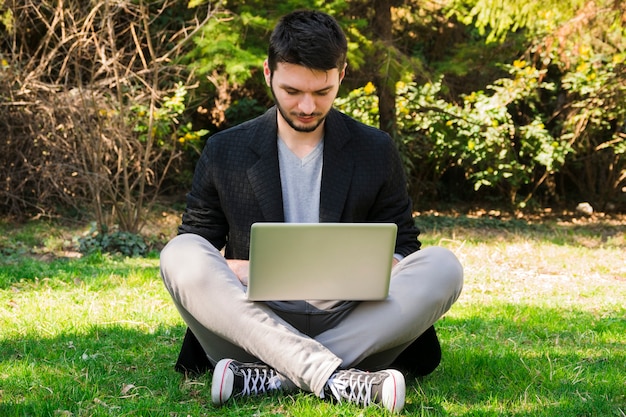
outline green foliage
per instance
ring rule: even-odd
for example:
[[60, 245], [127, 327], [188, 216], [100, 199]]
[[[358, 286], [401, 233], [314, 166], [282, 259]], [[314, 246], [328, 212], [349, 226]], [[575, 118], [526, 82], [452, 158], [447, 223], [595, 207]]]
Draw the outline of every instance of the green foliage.
[[268, 21], [260, 17], [251, 16], [250, 14], [238, 15], [231, 13], [223, 12], [207, 22], [203, 27], [200, 32], [194, 39], [196, 47], [185, 56], [184, 61], [189, 63], [189, 67], [200, 75], [211, 74], [215, 72], [222, 74], [232, 84], [245, 82], [251, 76], [252, 70], [260, 68], [265, 56], [265, 49], [260, 41], [267, 32], [269, 25]]
[[575, 152], [569, 160], [570, 166], [569, 172], [573, 181], [582, 193], [601, 204], [611, 201], [616, 201], [626, 185], [626, 53], [620, 52], [609, 55], [587, 51], [580, 55], [576, 65], [569, 71], [565, 73], [561, 81], [561, 87], [567, 94], [570, 105], [562, 117], [562, 137], [570, 141]]
[[77, 239], [79, 251], [83, 254], [88, 255], [96, 253], [103, 253], [120, 254], [131, 257], [144, 256], [148, 253], [149, 247], [145, 240], [141, 235], [115, 229], [110, 231], [107, 229], [101, 232], [94, 222], [90, 231], [83, 236]]
[[[622, 200], [626, 183], [626, 89], [625, 48], [626, 30], [621, 19], [623, 7], [613, 4], [603, 9], [588, 5], [581, 9], [568, 10], [532, 2], [505, 9], [495, 5], [489, 9], [489, 20], [483, 28], [496, 23], [504, 25], [484, 39], [489, 42], [516, 29], [492, 17], [501, 14], [514, 15], [538, 12], [538, 21], [522, 20], [519, 25], [533, 25], [533, 30], [526, 28], [528, 50], [511, 64], [498, 65], [509, 75], [492, 80], [482, 88], [467, 89], [470, 93], [458, 96], [450, 93], [446, 81], [460, 74], [470, 81], [470, 74], [483, 68], [479, 62], [465, 60], [472, 65], [440, 67], [445, 75], [434, 82], [397, 83], [396, 110], [399, 145], [411, 174], [411, 184], [419, 188], [427, 182], [436, 183], [450, 167], [459, 167], [476, 190], [487, 188], [497, 191], [516, 207], [523, 207], [544, 184], [546, 193], [553, 192], [555, 179], [566, 177], [578, 187], [581, 196], [598, 207]], [[340, 108], [365, 123], [377, 125], [376, 100], [360, 88], [338, 102]], [[470, 7], [487, 7], [488, 1], [478, 1]], [[469, 20], [480, 29], [481, 25], [470, 16]], [[463, 45], [474, 46], [474, 37]], [[493, 50], [493, 45], [484, 50], [488, 54]], [[456, 53], [465, 51], [461, 46]]]
[[[0, 2], [0, 94], [4, 99], [0, 130], [5, 131], [2, 200], [1, 210], [54, 212], [50, 204], [83, 206], [87, 200], [101, 221], [137, 231], [142, 225], [130, 218], [173, 177], [190, 179], [194, 152], [208, 131], [197, 127], [202, 122], [210, 130], [236, 124], [261, 112], [267, 103], [267, 90], [260, 74], [270, 32], [280, 15], [302, 7], [326, 11], [338, 18], [349, 39], [348, 72], [337, 107], [375, 127], [390, 114], [378, 109], [386, 87], [395, 88], [397, 139], [413, 188], [434, 192], [443, 173], [455, 166], [467, 177], [461, 189], [486, 190], [520, 207], [538, 193], [565, 201], [572, 193], [597, 205], [624, 200], [626, 183], [626, 93], [624, 3], [611, 0], [586, 1], [452, 0], [441, 2], [395, 1], [391, 2], [299, 0], [269, 2], [262, 0], [161, 0], [153, 2], [129, 2], [125, 8], [114, 7], [110, 2], [68, 2], [60, 9], [55, 2]], [[374, 11], [391, 5], [391, 38], [382, 40], [373, 26]], [[102, 59], [85, 59], [102, 50]], [[179, 159], [184, 155], [193, 155], [190, 162]]]
[[[491, 94], [480, 92], [464, 97], [464, 106], [457, 118], [445, 122], [454, 126], [454, 132], [461, 144], [459, 164], [463, 166], [475, 188], [500, 186], [508, 193], [512, 203], [516, 202], [515, 198], [519, 189], [525, 185], [534, 185], [535, 176], [540, 166], [542, 171], [552, 174], [561, 167], [566, 156], [571, 150], [567, 141], [553, 137], [544, 124], [545, 116], [537, 111], [538, 91], [551, 91], [555, 86], [540, 81], [546, 72], [538, 70], [522, 61], [517, 61], [512, 65], [507, 67], [512, 77], [498, 80], [488, 88]], [[517, 121], [514, 115], [519, 108], [526, 108], [525, 120]]]
[[626, 205], [626, 121], [626, 27], [623, 18], [626, 8], [625, 3], [603, 0], [598, 2], [589, 2], [576, 13], [576, 17], [565, 23], [553, 34], [544, 40], [533, 40], [532, 51], [543, 64], [558, 70], [558, 77], [555, 81], [559, 94], [555, 101], [559, 104], [554, 113], [556, 122], [555, 134], [570, 142], [573, 152], [568, 156], [563, 172], [576, 187], [580, 195], [600, 208], [618, 204]]
[[161, 106], [156, 108], [151, 114], [149, 105], [143, 104], [135, 104], [130, 107], [130, 113], [127, 118], [127, 122], [133, 127], [133, 131], [138, 134], [138, 139], [142, 142], [147, 142], [150, 134], [154, 137], [156, 145], [160, 147], [173, 148], [176, 142], [185, 147], [191, 147], [198, 146], [202, 137], [209, 133], [207, 129], [194, 130], [191, 121], [181, 125], [181, 117], [187, 109], [185, 101], [188, 89], [180, 82], [177, 84], [173, 95], [164, 97]]
[[[506, 66], [512, 77], [498, 80], [488, 87], [488, 93], [480, 91], [465, 96], [460, 104], [444, 100], [441, 95], [442, 81], [420, 85], [413, 83], [397, 83], [396, 104], [399, 138], [406, 158], [412, 160], [411, 166], [434, 171], [434, 176], [440, 176], [451, 166], [461, 166], [476, 190], [482, 187], [499, 188], [506, 192], [512, 203], [525, 204], [516, 200], [518, 191], [524, 186], [534, 186], [539, 179], [535, 176], [538, 171], [553, 173], [562, 166], [571, 148], [567, 140], [553, 137], [544, 124], [543, 116], [537, 109], [538, 91], [553, 91], [554, 85], [539, 81], [546, 73], [529, 66], [525, 61], [517, 61], [512, 65]], [[338, 100], [340, 108], [365, 123], [376, 124], [376, 101], [363, 88], [351, 93], [347, 99]], [[518, 121], [514, 115], [520, 107], [527, 109], [524, 119]]]
[[[194, 39], [195, 47], [182, 60], [199, 75], [210, 75], [225, 78], [232, 87], [245, 83], [253, 74], [261, 68], [266, 55], [269, 36], [277, 20], [283, 15], [297, 9], [306, 8], [316, 9], [338, 15], [346, 7], [345, 2], [339, 1], [330, 2], [322, 1], [293, 0], [277, 3], [268, 8], [267, 2], [258, 0], [222, 2], [223, 9], [218, 9], [213, 18], [208, 21]], [[353, 65], [363, 61], [358, 50], [363, 47], [354, 41], [349, 44]], [[207, 2], [202, 0], [191, 0], [188, 7], [196, 7]], [[358, 34], [352, 30], [359, 26], [358, 23], [352, 22], [346, 32]]]
[[248, 120], [262, 113], [266, 110], [266, 107], [264, 106], [255, 99], [244, 97], [240, 99], [234, 100], [229, 108], [225, 110], [225, 116], [231, 126], [239, 124]]
[[371, 126], [379, 126], [378, 107], [378, 97], [375, 93], [375, 88], [370, 81], [365, 87], [356, 89], [351, 91], [344, 97], [338, 97], [335, 101], [335, 107], [340, 110], [350, 115], [360, 121]]
[[[266, 55], [269, 35], [277, 20], [284, 14], [300, 8], [322, 8], [326, 10], [338, 7], [334, 4], [326, 4], [322, 1], [314, 1], [293, 0], [268, 7], [266, 2], [257, 0], [249, 0], [233, 2], [222, 2], [223, 8], [217, 10], [213, 18], [208, 21], [194, 39], [195, 47], [184, 57], [183, 62], [187, 63], [189, 67], [200, 75], [211, 75], [226, 79], [231, 86], [245, 83], [255, 72], [261, 68]], [[189, 1], [189, 7], [198, 7], [206, 1]]]
[[449, 15], [456, 15], [464, 24], [476, 26], [480, 35], [485, 37], [487, 43], [502, 42], [512, 33], [525, 28], [529, 33], [529, 37], [550, 33], [554, 31], [560, 23], [572, 17], [574, 12], [585, 4], [585, 0], [556, 0], [540, 1], [500, 0], [466, 0], [453, 2], [450, 8]]
[[[626, 51], [609, 56], [589, 53], [581, 55], [575, 68], [564, 75], [561, 81], [563, 90], [567, 91], [572, 99], [572, 112], [566, 123], [566, 127], [570, 130], [569, 136], [574, 137], [578, 134], [597, 135], [601, 137], [594, 140], [594, 145], [603, 148], [611, 146], [620, 154], [624, 153], [624, 142], [623, 135], [626, 112], [626, 63]], [[576, 129], [577, 125], [584, 128]]]

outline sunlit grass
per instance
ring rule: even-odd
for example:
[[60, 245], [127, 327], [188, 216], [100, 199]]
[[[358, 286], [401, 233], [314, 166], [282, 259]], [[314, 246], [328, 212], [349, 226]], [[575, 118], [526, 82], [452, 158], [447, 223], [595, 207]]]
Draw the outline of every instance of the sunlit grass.
[[[465, 287], [462, 296], [438, 326], [444, 352], [443, 364], [430, 376], [420, 380], [407, 376], [407, 400], [403, 416], [624, 416], [626, 411], [626, 303], [626, 249], [621, 224], [595, 224], [588, 228], [556, 224], [502, 223], [464, 218], [422, 218], [424, 245], [440, 244], [455, 251], [465, 266]], [[354, 406], [330, 404], [307, 393], [237, 400], [219, 409], [210, 404], [210, 375], [187, 378], [175, 372], [173, 367], [185, 328], [160, 280], [157, 257], [131, 259], [98, 254], [80, 258], [49, 257], [48, 252], [61, 253], [69, 232], [50, 225], [33, 224], [21, 229], [1, 224], [0, 252], [5, 253], [0, 262], [0, 416], [251, 416], [375, 416], [387, 414], [377, 408], [362, 410]]]

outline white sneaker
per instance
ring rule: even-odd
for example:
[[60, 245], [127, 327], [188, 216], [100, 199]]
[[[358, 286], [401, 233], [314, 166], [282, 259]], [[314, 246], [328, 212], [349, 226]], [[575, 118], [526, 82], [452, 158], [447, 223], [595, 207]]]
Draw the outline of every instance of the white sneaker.
[[230, 359], [223, 359], [216, 364], [213, 374], [211, 393], [213, 403], [216, 405], [221, 405], [234, 396], [247, 396], [264, 394], [270, 391], [280, 389], [281, 384], [274, 369], [266, 365], [258, 363], [243, 363]]
[[398, 370], [386, 370], [375, 372], [368, 372], [352, 369], [350, 370], [341, 370], [334, 373], [328, 381], [325, 388], [325, 394], [329, 394], [336, 400], [340, 402], [344, 400], [366, 407], [372, 404], [379, 404], [393, 412], [400, 412], [404, 406], [405, 398], [405, 383], [404, 376]]

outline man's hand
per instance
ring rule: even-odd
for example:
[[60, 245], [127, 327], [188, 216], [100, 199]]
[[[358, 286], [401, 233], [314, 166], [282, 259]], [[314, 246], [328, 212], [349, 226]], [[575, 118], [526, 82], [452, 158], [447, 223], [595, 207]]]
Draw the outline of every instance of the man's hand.
[[240, 281], [244, 286], [248, 286], [249, 266], [249, 261], [247, 260], [227, 259], [227, 263], [229, 267], [236, 275]]

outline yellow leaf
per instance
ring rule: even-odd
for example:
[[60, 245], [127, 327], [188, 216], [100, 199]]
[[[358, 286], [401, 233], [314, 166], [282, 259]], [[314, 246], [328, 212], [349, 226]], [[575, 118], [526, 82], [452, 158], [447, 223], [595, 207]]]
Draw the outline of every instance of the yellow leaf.
[[368, 82], [364, 88], [364, 93], [368, 95], [373, 94], [375, 91], [375, 87], [372, 82]]

